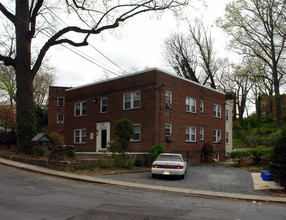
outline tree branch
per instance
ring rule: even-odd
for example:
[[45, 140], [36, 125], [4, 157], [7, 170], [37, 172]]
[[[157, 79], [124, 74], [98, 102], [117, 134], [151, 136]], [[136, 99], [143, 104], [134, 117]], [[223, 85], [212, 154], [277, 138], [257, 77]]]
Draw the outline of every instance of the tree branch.
[[14, 25], [16, 21], [16, 17], [5, 8], [1, 2], [0, 4], [0, 11], [4, 14], [5, 18], [6, 16]]
[[32, 38], [34, 36], [36, 28], [36, 19], [38, 15], [38, 13], [43, 4], [43, 0], [38, 0], [33, 11], [32, 12], [30, 23], [31, 23], [31, 29], [29, 33], [28, 34], [29, 37]]
[[14, 59], [10, 57], [4, 56], [0, 54], [0, 61], [3, 61], [6, 67], [7, 66], [11, 66], [15, 67], [16, 64]]

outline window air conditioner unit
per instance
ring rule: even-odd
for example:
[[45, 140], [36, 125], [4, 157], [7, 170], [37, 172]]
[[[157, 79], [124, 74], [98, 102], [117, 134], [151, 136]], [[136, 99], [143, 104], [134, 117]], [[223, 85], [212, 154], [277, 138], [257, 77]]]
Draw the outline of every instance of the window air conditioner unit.
[[172, 104], [170, 103], [166, 103], [166, 108], [171, 109], [172, 109]]
[[172, 141], [173, 137], [172, 139], [172, 136], [168, 135], [170, 136], [165, 136], [165, 140], [168, 141]]

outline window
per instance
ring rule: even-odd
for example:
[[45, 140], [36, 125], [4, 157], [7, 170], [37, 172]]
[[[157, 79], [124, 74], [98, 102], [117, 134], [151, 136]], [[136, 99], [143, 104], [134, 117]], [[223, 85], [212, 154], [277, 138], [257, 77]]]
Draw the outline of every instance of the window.
[[262, 117], [265, 117], [266, 116], [266, 112], [264, 111], [262, 111], [261, 114]]
[[230, 110], [226, 109], [226, 121], [229, 121], [229, 111]]
[[132, 138], [132, 141], [140, 141], [141, 132], [141, 128], [140, 124], [135, 124], [133, 125], [135, 133], [133, 140]]
[[62, 97], [58, 97], [57, 100], [57, 106], [64, 106], [64, 98]]
[[166, 108], [172, 108], [172, 92], [170, 91], [166, 91], [165, 94], [165, 98]]
[[123, 95], [124, 106], [123, 104], [123, 106], [124, 110], [140, 108], [141, 106], [141, 95], [140, 90], [139, 92], [127, 93]]
[[64, 115], [57, 115], [57, 124], [64, 124]]
[[196, 142], [196, 127], [191, 127], [187, 126], [186, 129], [186, 142]]
[[108, 99], [107, 97], [103, 97], [102, 99], [101, 97], [100, 109], [100, 113], [107, 113], [107, 109]]
[[261, 103], [261, 107], [265, 107], [266, 105], [264, 101], [262, 102]]
[[165, 124], [165, 139], [168, 140], [172, 140], [172, 125], [170, 124]]
[[200, 113], [204, 113], [204, 100], [200, 100]]
[[217, 118], [221, 118], [221, 106], [216, 104], [214, 104], [213, 107], [213, 116]]
[[200, 128], [200, 139], [201, 141], [204, 140], [204, 128]]
[[196, 99], [194, 98], [186, 97], [186, 112], [196, 113]]
[[77, 102], [79, 103], [75, 103], [74, 112], [74, 116], [85, 116], [87, 113], [87, 102]]
[[229, 132], [226, 132], [226, 141], [225, 139], [226, 144], [229, 144]]
[[213, 142], [216, 143], [220, 143], [221, 141], [221, 130], [214, 130], [213, 133]]
[[75, 130], [74, 131], [74, 143], [77, 144], [82, 143], [86, 143], [86, 129], [77, 129]]

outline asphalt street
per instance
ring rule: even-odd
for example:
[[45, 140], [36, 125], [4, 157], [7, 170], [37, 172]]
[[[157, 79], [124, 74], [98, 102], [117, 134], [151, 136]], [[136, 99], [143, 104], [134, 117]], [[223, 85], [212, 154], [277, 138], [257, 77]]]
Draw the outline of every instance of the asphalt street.
[[223, 220], [252, 219], [267, 220], [271, 219], [280, 220], [285, 219], [286, 213], [285, 205], [281, 204], [274, 204], [262, 202], [254, 202], [237, 201], [222, 199], [214, 199], [200, 198], [179, 193], [159, 192], [124, 187], [106, 186], [79, 181], [69, 180], [14, 168], [6, 166], [0, 164], [0, 220], [15, 219], [27, 220], [50, 219], [54, 220], [61, 219], [81, 220], [98, 219], [102, 220], [107, 219], [155, 220], [162, 219], [166, 220], [173, 219], [192, 219], [196, 220], [201, 219], [218, 219]]

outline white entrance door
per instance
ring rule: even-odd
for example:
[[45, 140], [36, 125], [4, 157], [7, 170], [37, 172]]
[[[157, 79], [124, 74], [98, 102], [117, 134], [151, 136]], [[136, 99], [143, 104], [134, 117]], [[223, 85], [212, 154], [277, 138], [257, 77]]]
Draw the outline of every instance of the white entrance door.
[[96, 146], [96, 150], [97, 152], [102, 150], [106, 150], [107, 148], [107, 144], [110, 140], [110, 122], [104, 122], [102, 123], [97, 123], [96, 125], [97, 135]]

